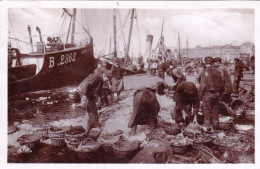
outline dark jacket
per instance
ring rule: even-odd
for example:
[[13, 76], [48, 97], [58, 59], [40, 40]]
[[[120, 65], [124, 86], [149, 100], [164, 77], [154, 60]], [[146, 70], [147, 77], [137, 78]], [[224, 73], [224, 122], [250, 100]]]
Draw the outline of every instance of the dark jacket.
[[121, 79], [123, 78], [124, 70], [120, 67], [113, 66], [111, 71], [112, 73], [112, 78]]
[[101, 77], [102, 73], [101, 75], [97, 70], [96, 72], [90, 75], [81, 82], [79, 86], [80, 92], [84, 95], [86, 95], [88, 99], [92, 99], [96, 96], [94, 95], [101, 95], [101, 91], [103, 83], [103, 78]]
[[167, 68], [166, 65], [166, 63], [162, 62], [158, 65], [158, 71], [161, 72], [165, 72]]
[[160, 109], [160, 107], [159, 102], [158, 102], [156, 97], [155, 90], [153, 90], [149, 88], [143, 88], [145, 89], [141, 89], [137, 90], [134, 94], [133, 103], [133, 112], [130, 118], [128, 125], [128, 127], [132, 127], [135, 125], [144, 125], [150, 123], [148, 122], [153, 122], [157, 124], [157, 116]]
[[205, 92], [218, 92], [222, 93], [223, 91], [223, 86], [222, 79], [220, 71], [212, 66], [211, 66], [204, 69], [201, 75], [201, 80], [199, 88], [199, 96], [201, 100]]
[[229, 94], [233, 92], [233, 87], [230, 74], [228, 70], [227, 70], [225, 66], [222, 66], [217, 69], [220, 71], [222, 77], [224, 90], [223, 93], [224, 94]]
[[192, 104], [196, 112], [193, 113], [197, 114], [198, 113], [200, 101], [199, 100], [198, 90], [193, 82], [183, 82], [182, 84], [177, 87], [176, 92], [175, 98], [176, 96], [176, 103], [177, 101], [179, 106], [180, 105]]
[[240, 62], [236, 62], [235, 64], [234, 77], [235, 78], [239, 78], [240, 80], [243, 76], [243, 70], [244, 64], [243, 63], [239, 61]]

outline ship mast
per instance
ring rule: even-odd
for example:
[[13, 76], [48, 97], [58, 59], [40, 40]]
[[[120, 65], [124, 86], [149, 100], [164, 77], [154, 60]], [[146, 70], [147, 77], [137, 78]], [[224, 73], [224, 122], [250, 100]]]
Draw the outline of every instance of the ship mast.
[[128, 55], [129, 51], [130, 43], [131, 39], [132, 29], [133, 23], [134, 13], [135, 9], [131, 9], [131, 19], [129, 33], [127, 46], [125, 56], [125, 65], [126, 65], [129, 58], [129, 53]]
[[76, 15], [76, 8], [73, 8], [72, 22], [72, 29], [71, 40], [71, 44], [74, 44], [74, 39], [75, 29]]
[[178, 34], [178, 45], [179, 49], [178, 54], [178, 59], [181, 59], [180, 48], [180, 42], [179, 31]]
[[114, 9], [113, 12], [113, 16], [114, 30], [114, 57], [117, 57], [117, 53], [116, 46], [117, 46], [116, 41], [116, 9]]
[[188, 35], [187, 38], [187, 42], [186, 40], [187, 46], [187, 59], [188, 57]]

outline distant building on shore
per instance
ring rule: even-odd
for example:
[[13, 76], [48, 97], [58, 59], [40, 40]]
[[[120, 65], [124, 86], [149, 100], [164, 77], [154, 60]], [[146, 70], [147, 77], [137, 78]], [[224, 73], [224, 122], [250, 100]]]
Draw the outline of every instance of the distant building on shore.
[[[198, 58], [204, 58], [207, 56], [217, 57], [221, 57], [224, 61], [225, 60], [229, 61], [234, 59], [235, 58], [240, 58], [240, 55], [243, 54], [249, 54], [250, 57], [254, 55], [254, 44], [249, 42], [246, 42], [239, 46], [225, 45], [221, 46], [211, 45], [213, 46], [202, 47], [199, 45], [194, 48], [187, 49], [181, 49], [180, 53], [181, 57]], [[170, 57], [172, 58], [176, 58], [176, 49], [172, 48], [170, 48]]]

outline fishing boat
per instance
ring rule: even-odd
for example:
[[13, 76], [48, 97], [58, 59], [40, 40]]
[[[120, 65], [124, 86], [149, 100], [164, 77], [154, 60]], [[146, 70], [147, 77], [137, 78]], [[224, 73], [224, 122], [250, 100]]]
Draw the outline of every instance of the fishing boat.
[[[93, 45], [93, 39], [87, 30], [83, 28], [89, 36], [88, 38], [78, 42], [74, 41], [76, 16], [76, 9], [73, 9], [73, 14], [70, 14], [68, 9], [63, 9], [65, 14], [70, 16], [71, 20], [66, 40], [66, 42], [62, 42], [59, 37], [47, 37], [47, 43], [43, 42], [42, 39], [40, 28], [36, 28], [39, 34], [40, 40], [37, 44], [36, 48], [36, 52], [34, 51], [31, 34], [31, 29], [29, 25], [28, 30], [30, 38], [30, 43], [32, 51], [26, 54], [20, 52], [19, 48], [12, 48], [10, 42], [8, 45], [8, 96], [18, 95], [18, 94], [61, 87], [69, 85], [74, 85], [78, 84], [86, 77], [93, 72], [96, 67], [97, 60], [94, 58]], [[71, 28], [71, 43], [68, 42], [69, 33]]]

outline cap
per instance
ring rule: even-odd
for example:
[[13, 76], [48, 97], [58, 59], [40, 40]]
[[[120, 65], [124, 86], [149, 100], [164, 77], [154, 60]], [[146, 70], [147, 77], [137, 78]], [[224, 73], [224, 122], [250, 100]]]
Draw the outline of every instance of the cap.
[[238, 62], [241, 60], [238, 58], [233, 59]]
[[210, 56], [206, 56], [208, 57], [205, 57], [205, 63], [208, 64], [212, 64], [213, 60], [214, 59]]
[[213, 62], [222, 62], [222, 58], [220, 57], [215, 57], [213, 60]]

